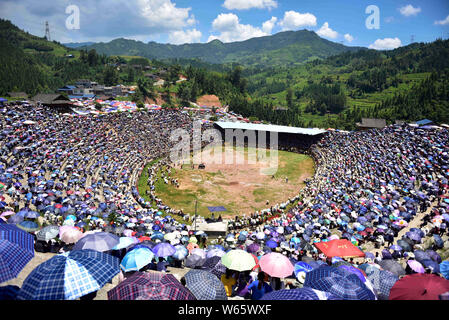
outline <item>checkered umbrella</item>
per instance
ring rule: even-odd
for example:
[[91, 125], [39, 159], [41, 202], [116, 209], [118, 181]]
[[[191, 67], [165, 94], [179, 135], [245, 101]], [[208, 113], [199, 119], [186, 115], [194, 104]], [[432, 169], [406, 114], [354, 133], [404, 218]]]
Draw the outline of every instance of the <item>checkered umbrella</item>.
[[390, 290], [393, 286], [399, 279], [396, 275], [386, 270], [382, 270], [374, 265], [368, 264], [364, 264], [360, 266], [360, 269], [364, 270], [367, 276], [367, 278], [372, 284], [379, 300], [388, 300], [390, 294]]
[[304, 287], [308, 287], [333, 294], [334, 295], [343, 300], [374, 300], [375, 296], [359, 278], [356, 274], [346, 272], [337, 268], [326, 266], [322, 266], [307, 273], [305, 278]]
[[10, 285], [6, 286], [0, 287], [0, 300], [16, 300], [16, 298], [20, 290], [20, 287], [12, 285]]
[[189, 268], [201, 267], [204, 263], [206, 260], [206, 259], [198, 255], [194, 254], [190, 254], [185, 260], [185, 266]]
[[385, 260], [383, 260], [379, 262], [379, 265], [383, 268], [381, 269], [387, 270], [396, 275], [397, 276], [405, 275], [405, 271], [403, 267], [397, 262], [393, 260], [389, 259]]
[[59, 232], [59, 227], [57, 226], [47, 226], [37, 232], [36, 235], [37, 240], [46, 241], [53, 239], [58, 236]]
[[107, 254], [91, 250], [80, 250], [68, 252], [55, 256], [41, 264], [32, 271], [24, 281], [20, 292], [17, 298], [19, 300], [73, 300], [90, 293], [98, 290], [119, 273], [119, 261], [117, 258]]
[[221, 262], [221, 257], [217, 256], [213, 256], [213, 257], [207, 259], [205, 263], [203, 264], [202, 268], [217, 276], [220, 280], [222, 275], [226, 273], [226, 268]]
[[149, 272], [137, 272], [122, 282], [118, 286], [107, 292], [108, 300], [187, 300], [196, 300], [195, 296], [185, 287], [171, 274], [159, 272], [151, 271]]
[[193, 293], [197, 300], [227, 300], [226, 291], [222, 282], [213, 274], [209, 272], [204, 270], [194, 269], [186, 273], [185, 277], [186, 283], [186, 287]]
[[34, 240], [33, 236], [13, 225], [7, 224], [0, 224], [0, 283], [7, 281], [16, 277], [34, 256]]
[[340, 300], [339, 298], [329, 293], [305, 287], [297, 289], [288, 289], [273, 291], [264, 295], [260, 300]]
[[78, 250], [89, 249], [101, 252], [112, 250], [115, 246], [119, 244], [119, 237], [111, 233], [103, 232], [97, 232], [92, 234], [88, 234], [84, 236], [79, 240], [77, 242], [73, 248], [73, 250]]

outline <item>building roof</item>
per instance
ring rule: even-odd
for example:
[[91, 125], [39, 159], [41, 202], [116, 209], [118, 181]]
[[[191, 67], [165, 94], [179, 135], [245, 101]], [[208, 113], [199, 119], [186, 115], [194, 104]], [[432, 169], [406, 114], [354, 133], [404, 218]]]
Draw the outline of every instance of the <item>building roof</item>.
[[384, 128], [386, 125], [386, 120], [384, 119], [365, 118], [362, 118], [362, 122], [356, 124], [357, 126], [367, 128]]
[[53, 104], [70, 103], [70, 99], [60, 94], [38, 94], [31, 99], [34, 101], [39, 101], [44, 104]]
[[434, 122], [428, 119], [422, 119], [424, 120], [416, 121], [416, 124], [420, 125], [424, 125], [431, 124]]
[[28, 94], [27, 94], [24, 92], [9, 92], [6, 94], [10, 97], [19, 97], [28, 98]]
[[216, 125], [223, 129], [238, 129], [245, 130], [264, 131], [269, 132], [288, 133], [295, 134], [312, 135], [312, 136], [321, 134], [327, 132], [326, 130], [318, 129], [290, 127], [286, 126], [272, 125], [259, 124], [236, 122], [215, 122]]
[[69, 99], [92, 99], [96, 97], [96, 95], [94, 94], [84, 94], [82, 95], [68, 95]]

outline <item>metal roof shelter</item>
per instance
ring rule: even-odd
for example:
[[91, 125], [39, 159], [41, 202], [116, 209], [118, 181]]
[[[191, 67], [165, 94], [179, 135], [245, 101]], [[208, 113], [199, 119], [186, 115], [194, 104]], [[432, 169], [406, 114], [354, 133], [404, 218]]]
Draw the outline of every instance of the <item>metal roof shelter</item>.
[[285, 126], [273, 125], [257, 124], [237, 122], [215, 122], [215, 125], [219, 126], [222, 129], [234, 129], [249, 130], [260, 131], [273, 132], [293, 134], [299, 134], [313, 136], [321, 134], [328, 132], [325, 130], [314, 128], [315, 129], [307, 128], [301, 128]]

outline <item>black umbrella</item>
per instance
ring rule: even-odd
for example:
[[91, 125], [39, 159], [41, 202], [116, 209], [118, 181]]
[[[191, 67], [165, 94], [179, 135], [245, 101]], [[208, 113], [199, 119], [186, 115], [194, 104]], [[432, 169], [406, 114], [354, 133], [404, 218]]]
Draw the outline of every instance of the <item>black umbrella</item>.
[[410, 244], [404, 240], [399, 240], [397, 241], [397, 245], [398, 245], [406, 252], [411, 252], [413, 249], [411, 245], [410, 247]]
[[387, 260], [383, 260], [379, 262], [379, 265], [385, 270], [387, 270], [396, 275], [399, 277], [399, 276], [404, 275], [406, 274], [404, 268], [397, 262], [393, 260], [389, 259]]

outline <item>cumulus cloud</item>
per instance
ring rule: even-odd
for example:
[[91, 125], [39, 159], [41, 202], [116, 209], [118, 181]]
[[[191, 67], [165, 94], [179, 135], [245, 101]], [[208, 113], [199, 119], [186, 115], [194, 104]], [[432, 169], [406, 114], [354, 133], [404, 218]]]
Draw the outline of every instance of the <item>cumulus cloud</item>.
[[347, 33], [347, 34], [344, 35], [345, 40], [348, 42], [352, 42], [354, 40], [353, 36]]
[[200, 42], [202, 34], [200, 30], [195, 29], [174, 31], [169, 34], [169, 43], [174, 44], [196, 43]]
[[272, 17], [271, 19], [263, 23], [262, 28], [263, 32], [268, 33], [266, 34], [271, 34], [272, 30], [274, 27], [278, 19], [276, 18], [278, 17]]
[[270, 10], [274, 8], [277, 8], [277, 1], [273, 0], [225, 0], [225, 1], [222, 6], [227, 9], [230, 10], [246, 10], [254, 8], [261, 9], [268, 9]]
[[434, 24], [439, 25], [448, 25], [449, 23], [449, 15], [443, 20], [435, 21]]
[[[213, 21], [212, 26], [214, 30], [221, 33], [218, 35], [212, 35], [208, 38], [208, 42], [217, 39], [221, 40], [222, 42], [226, 42], [243, 41], [251, 38], [265, 36], [269, 35], [269, 33], [264, 31], [260, 28], [249, 25], [241, 24], [237, 15], [233, 14], [234, 13], [224, 14], [222, 13]], [[266, 25], [266, 29], [270, 26]]]
[[338, 32], [335, 31], [330, 28], [328, 22], [325, 22], [320, 29], [316, 32], [319, 36], [334, 39], [338, 37]]
[[316, 26], [317, 22], [317, 21], [316, 17], [312, 14], [308, 13], [301, 13], [294, 11], [289, 11], [285, 12], [284, 17], [279, 23], [279, 24], [282, 28], [283, 31], [290, 30], [295, 30], [303, 27], [310, 26]]
[[401, 46], [402, 46], [401, 40], [399, 38], [395, 37], [396, 38], [391, 38], [377, 39], [374, 43], [369, 45], [370, 50], [371, 49], [380, 50], [388, 50], [395, 49]]
[[399, 8], [400, 13], [405, 16], [407, 17], [412, 16], [416, 16], [420, 11], [421, 13], [421, 8], [419, 7], [416, 8], [414, 7], [410, 4], [407, 5], [403, 7]]
[[192, 26], [197, 22], [189, 7], [185, 8], [178, 7], [173, 0], [103, 0], [81, 1], [75, 4], [80, 8], [80, 30], [69, 30], [65, 28], [65, 22], [69, 15], [65, 13], [66, 7], [73, 3], [69, 0], [54, 1], [50, 0], [41, 0], [37, 2], [33, 0], [21, 0], [17, 1], [3, 0], [0, 4], [0, 10], [2, 17], [10, 20], [21, 28], [34, 34], [39, 35], [44, 32], [44, 23], [48, 20], [51, 28], [52, 38], [62, 42], [80, 41], [107, 41], [120, 37], [138, 39], [147, 38], [156, 38], [164, 34], [168, 34], [175, 31], [179, 31]]

